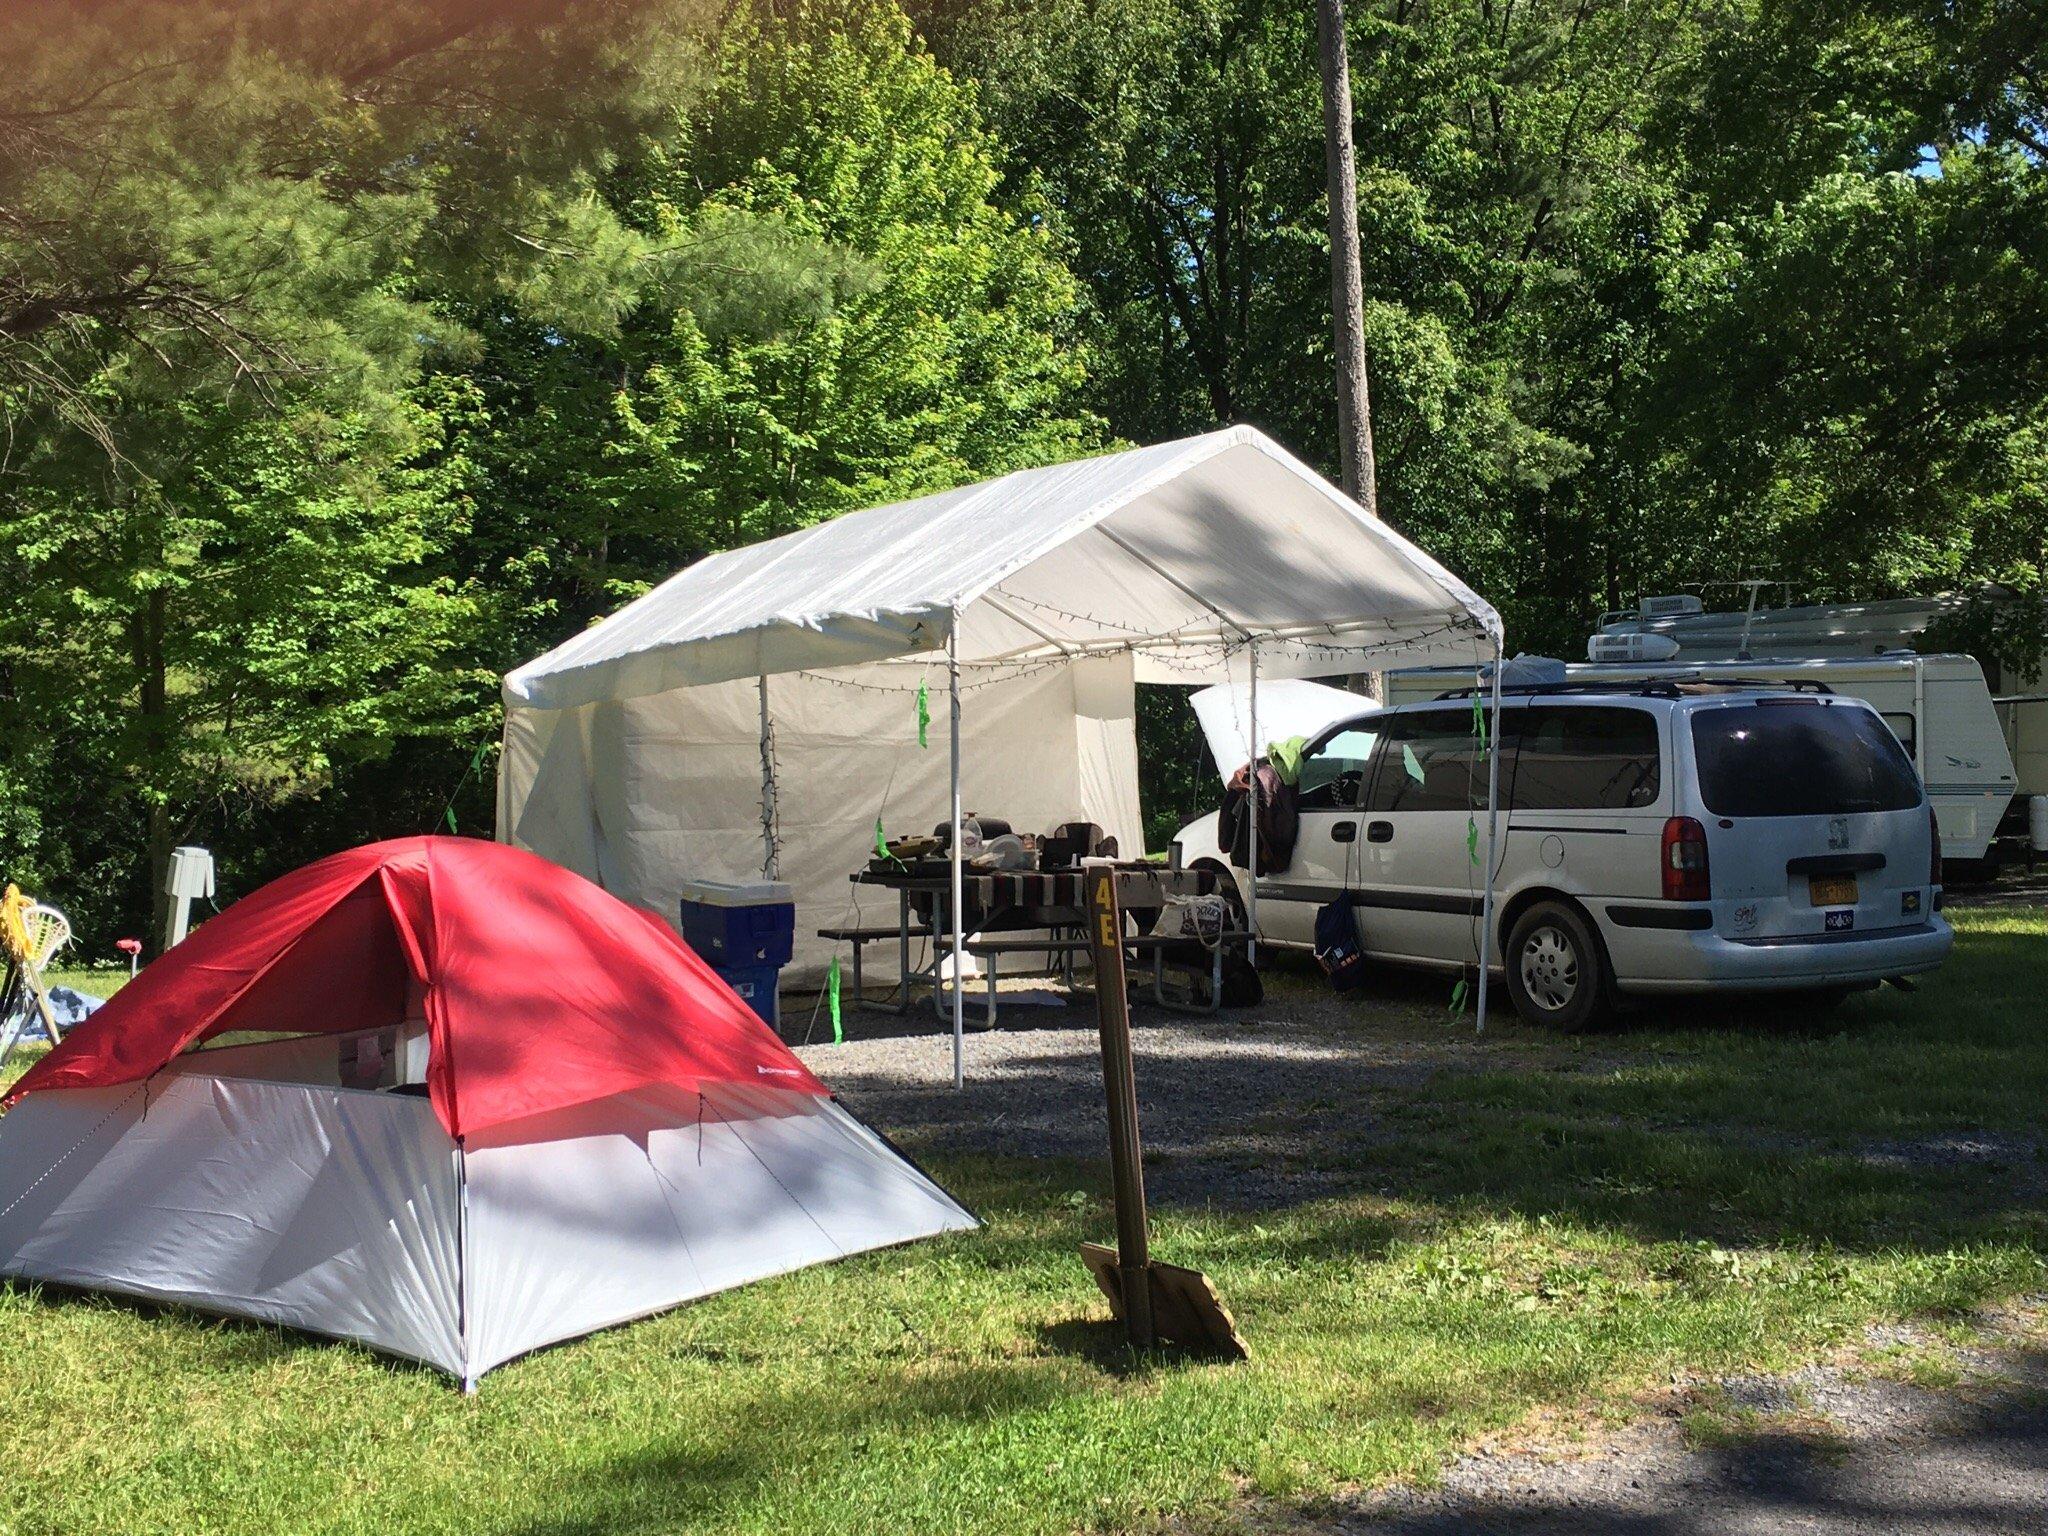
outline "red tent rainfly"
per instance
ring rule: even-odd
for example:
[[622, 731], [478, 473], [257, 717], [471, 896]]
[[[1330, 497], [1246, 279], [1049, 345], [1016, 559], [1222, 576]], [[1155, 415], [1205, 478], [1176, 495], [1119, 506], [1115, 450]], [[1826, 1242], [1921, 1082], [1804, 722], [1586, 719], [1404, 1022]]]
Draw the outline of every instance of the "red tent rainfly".
[[391, 1024], [405, 1015], [409, 987], [422, 989], [429, 1040], [428, 1088], [436, 1115], [451, 1137], [650, 1084], [756, 1083], [820, 1094], [829, 1092], [666, 924], [546, 860], [504, 845], [453, 837], [417, 837], [368, 845], [320, 860], [264, 887], [209, 921], [145, 970], [21, 1079], [4, 1102], [44, 1089], [111, 1085], [146, 1079], [191, 1046], [233, 1031], [341, 1034]]

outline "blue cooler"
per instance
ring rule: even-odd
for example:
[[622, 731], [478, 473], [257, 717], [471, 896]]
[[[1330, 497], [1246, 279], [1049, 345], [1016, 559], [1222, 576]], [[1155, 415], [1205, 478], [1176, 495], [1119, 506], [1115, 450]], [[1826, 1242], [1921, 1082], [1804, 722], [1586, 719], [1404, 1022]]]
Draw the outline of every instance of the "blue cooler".
[[772, 1028], [779, 1023], [779, 970], [793, 958], [794, 906], [792, 889], [787, 883], [763, 881], [736, 883], [696, 880], [682, 884], [679, 921], [685, 942]]

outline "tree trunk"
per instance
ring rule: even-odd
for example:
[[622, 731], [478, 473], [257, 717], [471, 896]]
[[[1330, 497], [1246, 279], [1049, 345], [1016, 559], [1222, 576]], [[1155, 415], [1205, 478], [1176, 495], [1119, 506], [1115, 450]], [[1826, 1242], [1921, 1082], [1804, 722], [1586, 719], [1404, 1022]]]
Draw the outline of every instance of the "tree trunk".
[[1362, 326], [1362, 296], [1352, 124], [1352, 108], [1342, 0], [1316, 0], [1326, 139], [1328, 223], [1332, 265], [1333, 329], [1337, 374], [1342, 474], [1345, 488], [1371, 515], [1378, 515], [1367, 367]]

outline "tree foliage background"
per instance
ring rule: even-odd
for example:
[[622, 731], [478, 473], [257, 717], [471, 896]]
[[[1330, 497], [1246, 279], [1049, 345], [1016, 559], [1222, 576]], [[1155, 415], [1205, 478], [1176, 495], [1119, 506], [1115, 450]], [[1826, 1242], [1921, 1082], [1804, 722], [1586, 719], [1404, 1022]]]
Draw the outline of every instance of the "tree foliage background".
[[[1301, 0], [911, 0], [262, 0], [73, 0], [0, 18], [0, 861], [74, 912], [92, 953], [150, 920], [154, 869], [179, 840], [215, 845], [231, 892], [352, 841], [437, 827], [488, 830], [496, 677], [693, 558], [858, 506], [1062, 457], [1248, 419], [1335, 467], [1314, 7]], [[1807, 600], [2042, 583], [2048, 503], [2048, 16], [2028, 1], [1355, 0], [1348, 10], [1382, 510], [1497, 601], [1521, 647], [1573, 651], [1598, 612], [1651, 592], [1764, 576]], [[1163, 817], [1206, 790], [1165, 709], [1152, 709]], [[2014, 604], [1974, 632], [1987, 657], [2039, 655], [2039, 607]]]

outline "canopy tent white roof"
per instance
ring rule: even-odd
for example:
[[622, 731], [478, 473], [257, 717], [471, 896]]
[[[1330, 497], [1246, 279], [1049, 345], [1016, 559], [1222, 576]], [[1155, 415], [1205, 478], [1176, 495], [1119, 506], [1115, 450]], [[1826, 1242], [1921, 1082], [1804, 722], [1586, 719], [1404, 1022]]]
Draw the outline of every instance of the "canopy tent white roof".
[[1448, 571], [1254, 428], [1237, 428], [1005, 476], [968, 487], [842, 516], [791, 535], [702, 559], [616, 614], [504, 678], [507, 705], [552, 711], [724, 681], [879, 661], [942, 649], [952, 635], [961, 666], [1130, 652], [1141, 682], [1227, 681], [1229, 656], [1253, 639], [1267, 676], [1338, 673], [1493, 654], [1502, 633], [1497, 612]]

